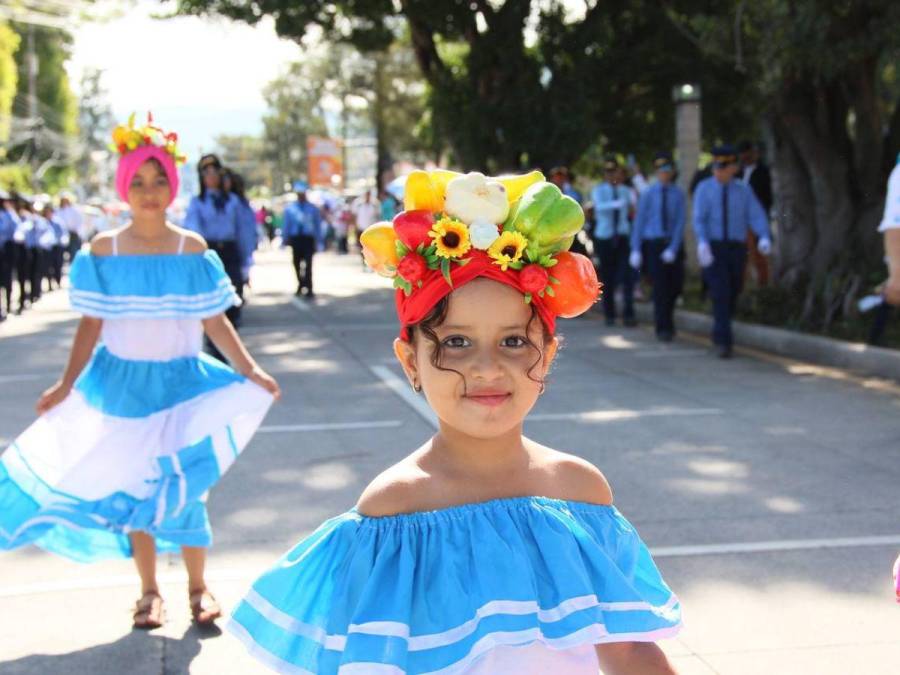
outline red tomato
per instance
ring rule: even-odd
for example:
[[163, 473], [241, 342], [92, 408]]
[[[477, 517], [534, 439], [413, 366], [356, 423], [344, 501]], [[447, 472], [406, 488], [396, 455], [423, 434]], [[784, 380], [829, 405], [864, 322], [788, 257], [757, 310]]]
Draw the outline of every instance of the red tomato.
[[573, 318], [587, 311], [599, 298], [601, 285], [597, 278], [596, 271], [591, 261], [583, 255], [567, 252], [563, 252], [554, 256], [559, 262], [549, 270], [550, 275], [559, 280], [560, 284], [551, 284], [555, 295], [544, 294], [544, 303], [549, 309], [562, 318]]

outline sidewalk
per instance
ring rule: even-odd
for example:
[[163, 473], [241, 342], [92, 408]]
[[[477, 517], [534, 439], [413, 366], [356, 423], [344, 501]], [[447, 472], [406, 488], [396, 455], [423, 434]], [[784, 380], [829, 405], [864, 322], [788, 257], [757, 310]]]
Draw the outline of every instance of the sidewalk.
[[[857, 374], [886, 378], [900, 382], [900, 351], [818, 336], [774, 327], [736, 321], [732, 323], [736, 347], [747, 347], [776, 355], [830, 367], [849, 370]], [[675, 321], [678, 331], [708, 338], [712, 328], [712, 317], [706, 314], [685, 310], [676, 310]], [[653, 303], [637, 303], [635, 309], [640, 320], [653, 324]]]

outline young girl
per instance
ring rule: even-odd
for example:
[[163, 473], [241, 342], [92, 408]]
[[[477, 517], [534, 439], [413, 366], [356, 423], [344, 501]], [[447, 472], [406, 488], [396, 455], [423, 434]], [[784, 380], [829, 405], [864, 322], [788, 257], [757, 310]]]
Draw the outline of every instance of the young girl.
[[407, 180], [405, 210], [390, 223], [376, 223], [361, 237], [367, 262], [378, 272], [394, 277], [401, 333], [394, 350], [413, 388], [423, 393], [441, 421], [437, 434], [405, 459], [381, 474], [366, 488], [354, 509], [325, 523], [258, 579], [227, 625], [265, 665], [281, 673], [439, 673], [596, 675], [600, 666], [607, 673], [670, 674], [674, 672], [655, 640], [673, 635], [680, 628], [680, 607], [634, 529], [612, 504], [611, 490], [601, 472], [585, 460], [535, 443], [521, 435], [525, 417], [540, 396], [559, 345], [554, 332], [556, 318], [577, 316], [597, 301], [598, 283], [589, 259], [566, 252], [584, 220], [579, 205], [537, 174], [497, 179], [446, 172], [416, 172]]
[[[253, 361], [223, 313], [237, 298], [220, 260], [198, 235], [167, 224], [165, 214], [178, 189], [176, 137], [151, 126], [135, 128], [132, 120], [127, 127], [118, 127], [113, 135], [121, 153], [116, 180], [118, 194], [131, 205], [132, 223], [99, 235], [92, 241], [90, 254], [78, 253], [70, 270], [72, 306], [83, 314], [63, 377], [39, 397], [37, 421], [12, 443], [0, 460], [0, 550], [32, 544], [81, 562], [133, 555], [143, 588], [133, 616], [135, 627], [152, 628], [163, 624], [163, 608], [155, 573], [156, 553], [181, 549], [189, 579], [189, 601], [194, 620], [209, 624], [221, 614], [217, 603], [206, 587], [203, 568], [212, 537], [205, 504], [207, 493], [247, 444], [279, 391], [278, 384]], [[238, 372], [200, 353], [203, 330], [236, 367]]]

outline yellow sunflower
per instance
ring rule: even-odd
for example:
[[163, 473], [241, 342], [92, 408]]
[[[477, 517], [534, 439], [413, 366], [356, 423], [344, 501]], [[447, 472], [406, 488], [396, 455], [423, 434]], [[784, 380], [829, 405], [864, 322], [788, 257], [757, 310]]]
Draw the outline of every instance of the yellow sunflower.
[[471, 243], [467, 225], [460, 221], [445, 217], [434, 223], [429, 233], [436, 246], [436, 255], [449, 259], [459, 258], [467, 253], [471, 247]]
[[503, 271], [507, 271], [509, 265], [520, 261], [524, 252], [528, 245], [528, 240], [520, 232], [514, 231], [504, 231], [500, 236], [488, 249], [488, 255], [493, 259], [495, 264], [499, 265]]

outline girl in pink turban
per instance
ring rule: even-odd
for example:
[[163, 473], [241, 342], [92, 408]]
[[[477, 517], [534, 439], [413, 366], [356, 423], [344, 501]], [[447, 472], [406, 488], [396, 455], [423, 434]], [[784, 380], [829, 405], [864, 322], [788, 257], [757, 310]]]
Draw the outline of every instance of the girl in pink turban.
[[[121, 156], [116, 177], [117, 193], [130, 205], [132, 220], [124, 227], [95, 236], [88, 252], [78, 252], [70, 270], [72, 308], [82, 314], [67, 367], [59, 381], [44, 392], [37, 404], [38, 418], [0, 457], [0, 551], [32, 544], [81, 562], [133, 556], [142, 587], [133, 617], [135, 628], [156, 628], [163, 624], [164, 612], [155, 574], [157, 553], [181, 550], [187, 571], [190, 609], [197, 623], [209, 624], [222, 614], [204, 579], [206, 550], [212, 543], [205, 502], [207, 493], [245, 447], [279, 393], [278, 385], [250, 356], [223, 312], [238, 300], [220, 260], [200, 236], [166, 222], [166, 210], [179, 190], [177, 136], [151, 124], [136, 128], [133, 117], [127, 125], [115, 128], [113, 141]], [[230, 361], [235, 369], [200, 352], [204, 332]]]

